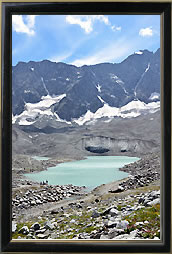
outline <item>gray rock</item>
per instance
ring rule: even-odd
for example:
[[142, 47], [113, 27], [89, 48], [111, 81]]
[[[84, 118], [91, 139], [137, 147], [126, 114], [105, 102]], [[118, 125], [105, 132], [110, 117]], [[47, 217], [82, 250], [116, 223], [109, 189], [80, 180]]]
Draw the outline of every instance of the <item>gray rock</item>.
[[47, 237], [48, 236], [43, 234], [39, 234], [36, 236], [40, 239], [46, 239]]
[[42, 201], [38, 199], [36, 200], [36, 204], [42, 204]]
[[112, 208], [109, 212], [110, 215], [113, 216], [117, 216], [118, 214], [118, 210], [114, 208]]
[[92, 209], [92, 207], [90, 206], [88, 206], [87, 209], [88, 210]]
[[137, 235], [138, 231], [139, 230], [135, 230], [133, 231], [129, 234], [122, 234], [115, 237], [112, 239], [118, 240], [116, 239], [126, 240], [124, 239], [129, 240], [134, 239], [138, 239]]
[[46, 229], [47, 228], [43, 228], [43, 229], [38, 230], [37, 229], [36, 234], [41, 234], [45, 233]]
[[157, 204], [160, 203], [160, 198], [158, 198], [154, 199], [154, 200], [147, 203], [146, 206], [152, 206]]
[[106, 226], [109, 228], [116, 227], [117, 223], [118, 222], [114, 221], [109, 220]]
[[37, 204], [36, 203], [35, 201], [31, 201], [31, 203], [29, 203], [33, 206]]
[[117, 223], [116, 227], [120, 229], [127, 229], [127, 227], [129, 224], [129, 222], [125, 220], [121, 220], [123, 221]]
[[124, 232], [124, 230], [122, 229], [112, 228], [114, 229], [110, 229], [108, 233], [109, 240], [110, 239], [111, 239], [118, 235], [125, 233]]
[[100, 239], [101, 240], [105, 240], [109, 239], [108, 236], [109, 235], [101, 234]]
[[20, 233], [25, 235], [29, 234], [29, 230], [27, 226], [23, 226], [19, 231], [18, 233], [20, 234]]
[[69, 222], [71, 223], [75, 223], [77, 221], [73, 219]]
[[31, 226], [31, 229], [34, 229], [35, 231], [40, 229], [40, 224], [37, 222], [35, 223]]
[[102, 216], [109, 214], [109, 211], [114, 208], [116, 207], [114, 206], [112, 206], [107, 208], [101, 213], [101, 217]]
[[144, 223], [142, 222], [136, 222], [135, 225], [136, 226], [144, 225]]
[[96, 210], [94, 211], [93, 212], [91, 216], [92, 218], [96, 218], [100, 216], [100, 212], [99, 214]]
[[54, 225], [49, 221], [48, 221], [44, 223], [45, 228], [48, 229], [53, 230], [54, 229]]
[[12, 233], [13, 233], [17, 230], [17, 226], [16, 222], [12, 221]]

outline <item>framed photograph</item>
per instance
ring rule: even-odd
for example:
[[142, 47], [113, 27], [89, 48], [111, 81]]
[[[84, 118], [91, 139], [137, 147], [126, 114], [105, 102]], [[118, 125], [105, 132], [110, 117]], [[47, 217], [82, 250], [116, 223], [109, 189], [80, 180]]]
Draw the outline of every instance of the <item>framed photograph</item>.
[[109, 253], [170, 253], [171, 249], [171, 77], [171, 3], [129, 2], [70, 2], [22, 1], [14, 2], [4, 0], [1, 4], [2, 23], [1, 28], [1, 124], [1, 240], [2, 252], [51, 252], [62, 253], [66, 252]]

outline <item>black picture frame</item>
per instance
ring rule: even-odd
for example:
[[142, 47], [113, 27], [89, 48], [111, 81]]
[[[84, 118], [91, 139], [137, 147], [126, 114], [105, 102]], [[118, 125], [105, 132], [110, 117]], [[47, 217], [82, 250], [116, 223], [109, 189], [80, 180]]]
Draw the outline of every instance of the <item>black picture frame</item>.
[[[1, 4], [2, 12], [2, 27], [1, 31], [2, 37], [2, 66], [1, 70], [2, 76], [2, 85], [1, 126], [2, 124], [1, 133], [1, 189], [1, 248], [2, 252], [54, 252], [58, 253], [69, 252], [78, 253], [76, 252], [97, 253], [145, 253], [149, 252], [154, 253], [166, 253], [171, 251], [171, 3], [125, 2], [40, 2], [8, 2], [6, 1]], [[161, 203], [163, 208], [162, 225], [163, 234], [162, 241], [115, 241], [108, 242], [99, 240], [100, 241], [66, 240], [60, 241], [36, 240], [32, 241], [24, 240], [11, 240], [12, 190], [12, 100], [12, 48], [11, 44], [12, 36], [12, 27], [11, 14], [47, 14], [49, 13], [54, 14], [136, 14], [157, 14], [161, 15], [162, 22], [161, 55], [161, 78], [162, 92], [161, 96], [162, 116], [162, 153], [162, 182]]]

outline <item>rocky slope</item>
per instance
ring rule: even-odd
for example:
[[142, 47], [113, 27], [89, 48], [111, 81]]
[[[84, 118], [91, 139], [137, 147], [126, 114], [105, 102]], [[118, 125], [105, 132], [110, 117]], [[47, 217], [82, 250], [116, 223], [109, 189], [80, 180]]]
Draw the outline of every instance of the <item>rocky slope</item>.
[[35, 130], [24, 127], [13, 125], [13, 157], [17, 156], [19, 150], [23, 154], [32, 156], [33, 155], [37, 155], [51, 157], [61, 160], [68, 159], [80, 159], [86, 156], [100, 154], [98, 149], [103, 148], [105, 152], [104, 155], [126, 155], [139, 157], [150, 152], [158, 152], [160, 149], [160, 140], [161, 136], [160, 125], [160, 111], [152, 114], [144, 115], [129, 119], [117, 118], [114, 119], [110, 122], [98, 121], [93, 124], [95, 125], [89, 125], [65, 127], [54, 126], [54, 132], [46, 133], [41, 129], [39, 130]]
[[[45, 120], [44, 116], [50, 120], [54, 119], [57, 121], [71, 121], [79, 118], [89, 112], [94, 113], [101, 109], [104, 109], [104, 105], [108, 105], [109, 109], [113, 110], [121, 107], [134, 100], [141, 101], [145, 103], [155, 102], [160, 99], [160, 48], [155, 53], [145, 50], [132, 54], [119, 64], [105, 63], [89, 66], [78, 67], [61, 63], [56, 63], [45, 60], [41, 62], [35, 62], [31, 61], [27, 63], [23, 62], [19, 62], [12, 70], [12, 89], [13, 101], [12, 99], [13, 121], [17, 122], [21, 125], [31, 124], [39, 119]], [[27, 117], [23, 117], [27, 112]]]

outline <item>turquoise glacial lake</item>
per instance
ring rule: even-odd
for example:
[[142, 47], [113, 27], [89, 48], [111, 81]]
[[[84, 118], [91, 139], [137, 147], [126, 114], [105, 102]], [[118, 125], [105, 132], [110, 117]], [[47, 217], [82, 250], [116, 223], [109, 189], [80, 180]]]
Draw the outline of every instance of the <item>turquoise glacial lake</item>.
[[[83, 160], [61, 163], [54, 167], [49, 167], [48, 170], [43, 171], [36, 173], [25, 174], [26, 177], [34, 181], [42, 182], [48, 180], [48, 183], [52, 185], [60, 185], [71, 184], [79, 186], [85, 186], [90, 190], [102, 184], [108, 183], [114, 181], [120, 180], [127, 177], [128, 173], [120, 171], [118, 169], [124, 166], [140, 159], [136, 157], [118, 156], [90, 156]], [[39, 156], [37, 159], [39, 160]]]

